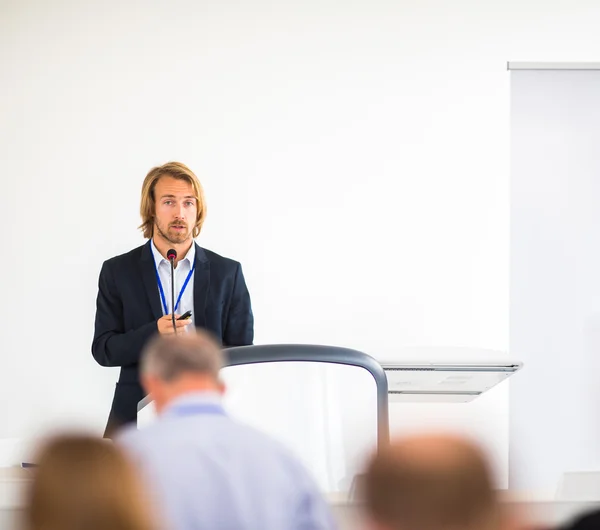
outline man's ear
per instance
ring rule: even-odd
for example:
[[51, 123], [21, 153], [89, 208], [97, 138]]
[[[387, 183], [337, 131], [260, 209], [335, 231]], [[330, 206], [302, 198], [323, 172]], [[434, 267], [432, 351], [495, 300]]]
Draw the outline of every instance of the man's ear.
[[153, 394], [156, 389], [156, 377], [149, 374], [141, 374], [140, 379], [143, 388], [146, 394]]
[[225, 394], [225, 393], [227, 389], [225, 382], [221, 379], [219, 379], [217, 385], [217, 389], [218, 393], [222, 395]]

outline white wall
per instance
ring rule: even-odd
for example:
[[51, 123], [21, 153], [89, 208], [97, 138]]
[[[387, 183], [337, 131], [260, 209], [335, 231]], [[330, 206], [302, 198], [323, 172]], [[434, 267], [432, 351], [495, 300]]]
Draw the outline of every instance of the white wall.
[[[0, 3], [0, 152], [4, 205], [0, 210], [6, 250], [0, 276], [1, 308], [0, 437], [22, 436], [57, 423], [76, 421], [102, 432], [117, 372], [97, 367], [90, 354], [97, 277], [102, 260], [142, 243], [137, 210], [140, 182], [150, 166], [175, 158], [196, 169], [205, 185], [211, 211], [199, 243], [243, 262], [256, 313], [256, 342], [312, 342], [351, 346], [377, 356], [393, 357], [396, 345], [443, 344], [506, 349], [508, 340], [508, 87], [507, 60], [586, 60], [596, 58], [598, 10], [592, 2], [363, 1], [345, 2], [136, 2], [132, 0], [112, 3], [8, 1]], [[497, 398], [507, 406], [507, 392]]]
[[511, 463], [512, 483], [528, 490], [555, 490], [561, 475], [568, 471], [587, 471], [600, 469], [599, 373], [600, 299], [598, 228], [600, 224], [598, 137], [600, 133], [600, 71], [514, 71], [512, 75], [511, 142], [512, 154], [511, 223], [511, 349], [530, 367], [513, 384], [511, 396], [511, 436], [519, 452]]

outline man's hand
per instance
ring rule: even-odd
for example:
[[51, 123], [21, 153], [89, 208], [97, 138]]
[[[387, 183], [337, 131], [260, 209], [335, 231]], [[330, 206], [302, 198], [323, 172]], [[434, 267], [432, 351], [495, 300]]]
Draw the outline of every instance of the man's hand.
[[[165, 315], [157, 321], [158, 332], [161, 334], [173, 334], [174, 332], [172, 319], [172, 315]], [[178, 332], [184, 332], [186, 327], [192, 323], [191, 319], [181, 320], [176, 319], [181, 315], [175, 314], [175, 324]]]

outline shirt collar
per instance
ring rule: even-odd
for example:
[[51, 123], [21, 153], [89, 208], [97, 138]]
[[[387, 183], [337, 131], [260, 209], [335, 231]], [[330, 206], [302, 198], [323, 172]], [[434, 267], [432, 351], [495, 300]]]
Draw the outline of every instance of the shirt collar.
[[212, 391], [200, 391], [196, 392], [190, 392], [174, 399], [164, 407], [163, 411], [163, 415], [169, 415], [173, 413], [175, 409], [183, 406], [208, 404], [213, 405], [222, 405], [222, 396], [218, 392]]
[[[151, 239], [151, 248], [155, 263], [155, 266], [158, 268], [163, 261], [169, 263], [160, 253], [155, 245], [154, 241], [155, 240]], [[194, 241], [192, 241], [192, 244], [185, 256], [181, 261], [188, 260], [190, 268], [192, 267], [195, 259], [196, 246]]]

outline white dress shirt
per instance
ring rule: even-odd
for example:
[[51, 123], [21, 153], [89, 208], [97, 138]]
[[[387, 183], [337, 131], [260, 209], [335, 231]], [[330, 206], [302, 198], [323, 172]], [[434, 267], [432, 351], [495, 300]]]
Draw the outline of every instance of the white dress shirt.
[[[152, 240], [151, 247], [156, 267], [162, 286], [168, 311], [166, 313], [161, 297], [161, 308], [164, 315], [172, 313], [171, 282], [170, 264], [168, 260], [161, 255]], [[186, 279], [194, 264], [195, 256], [195, 242], [192, 245], [184, 258], [179, 261], [174, 271], [175, 297], [175, 304], [177, 304], [177, 299]], [[193, 296], [194, 288], [194, 274], [192, 274], [175, 312], [180, 315], [188, 311], [192, 311], [192, 324], [186, 327], [185, 330], [193, 329], [194, 323], [194, 300]], [[159, 292], [160, 298], [160, 290], [157, 285]]]

